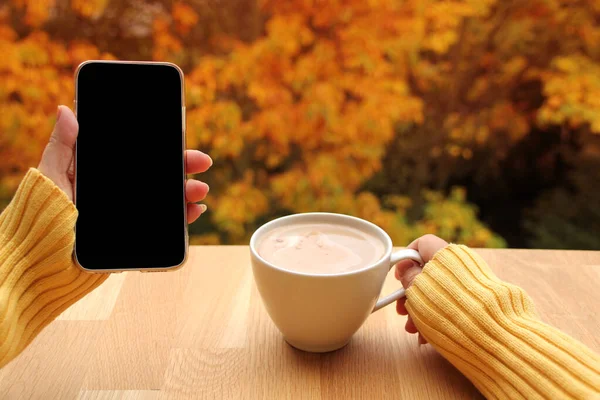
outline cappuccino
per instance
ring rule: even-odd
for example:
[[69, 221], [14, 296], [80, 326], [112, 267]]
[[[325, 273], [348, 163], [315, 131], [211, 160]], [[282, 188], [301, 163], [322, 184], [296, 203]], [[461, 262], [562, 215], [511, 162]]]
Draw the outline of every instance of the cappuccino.
[[379, 238], [355, 228], [347, 226], [327, 223], [299, 223], [280, 227], [268, 232], [259, 244], [257, 250], [259, 255], [271, 264], [284, 269], [297, 272], [313, 274], [336, 274], [358, 270], [373, 264], [380, 260], [385, 255], [385, 246]]

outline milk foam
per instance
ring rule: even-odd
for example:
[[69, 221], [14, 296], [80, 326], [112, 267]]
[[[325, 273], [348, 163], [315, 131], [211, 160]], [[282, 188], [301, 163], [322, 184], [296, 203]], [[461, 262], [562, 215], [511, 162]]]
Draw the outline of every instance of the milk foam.
[[384, 244], [378, 238], [357, 229], [342, 225], [322, 223], [292, 224], [277, 228], [266, 234], [258, 246], [258, 254], [269, 262], [281, 268], [293, 271], [315, 274], [333, 274], [347, 272], [360, 269], [379, 261], [385, 252]]

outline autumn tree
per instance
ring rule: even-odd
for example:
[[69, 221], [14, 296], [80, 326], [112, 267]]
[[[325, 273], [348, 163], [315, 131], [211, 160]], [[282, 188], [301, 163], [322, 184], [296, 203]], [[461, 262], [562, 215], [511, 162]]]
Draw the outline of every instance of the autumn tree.
[[[73, 74], [78, 64], [88, 59], [162, 60], [169, 58], [188, 68], [195, 63], [198, 56], [215, 50], [214, 36], [234, 31], [241, 37], [249, 39], [255, 36], [260, 22], [255, 2], [242, 0], [220, 5], [207, 3], [201, 8], [202, 14], [198, 14], [187, 3], [158, 0], [151, 3], [135, 0], [114, 1], [102, 0], [11, 0], [0, 2], [0, 104], [0, 207], [7, 203], [27, 168], [36, 165], [54, 123], [57, 104], [72, 104], [74, 93]], [[244, 11], [242, 16], [237, 15], [236, 10]]]
[[[193, 226], [194, 242], [243, 243], [262, 222], [290, 212], [326, 211], [347, 213], [374, 221], [389, 232], [397, 244], [404, 244], [427, 231], [475, 246], [502, 246], [506, 243], [478, 220], [478, 208], [466, 201], [485, 191], [511, 190], [510, 184], [496, 185], [531, 132], [561, 131], [561, 147], [600, 132], [600, 32], [598, 25], [600, 3], [559, 0], [473, 0], [275, 1], [143, 1], [12, 0], [0, 8], [0, 69], [0, 125], [0, 195], [6, 202], [27, 167], [35, 165], [54, 120], [55, 105], [72, 101], [72, 74], [78, 62], [91, 58], [152, 59], [179, 63], [186, 73], [188, 145], [211, 153], [216, 164], [205, 178], [211, 186], [208, 220]], [[548, 154], [535, 153], [533, 164], [548, 163]], [[468, 180], [479, 183], [467, 191], [454, 185]]]
[[[260, 221], [288, 212], [331, 211], [347, 213], [372, 220], [390, 232], [396, 242], [404, 243], [425, 232], [444, 232], [449, 239], [459, 239], [475, 245], [498, 245], [504, 243], [478, 222], [475, 214], [465, 203], [464, 193], [457, 191], [448, 199], [423, 193], [430, 201], [420, 207], [420, 219], [408, 220], [405, 213], [412, 207], [410, 199], [396, 189], [384, 198], [361, 189], [382, 167], [382, 160], [398, 131], [424, 125], [425, 102], [411, 87], [411, 68], [418, 51], [432, 51], [437, 45], [422, 28], [428, 16], [419, 14], [414, 3], [348, 1], [315, 3], [266, 1], [262, 5], [263, 12], [268, 15], [264, 35], [250, 43], [232, 42], [226, 56], [203, 58], [189, 75], [188, 138], [193, 147], [210, 148], [218, 163], [212, 174], [212, 187], [217, 186], [217, 195], [212, 197], [213, 221], [231, 241], [244, 240]], [[430, 206], [430, 204], [452, 204], [452, 208]]]

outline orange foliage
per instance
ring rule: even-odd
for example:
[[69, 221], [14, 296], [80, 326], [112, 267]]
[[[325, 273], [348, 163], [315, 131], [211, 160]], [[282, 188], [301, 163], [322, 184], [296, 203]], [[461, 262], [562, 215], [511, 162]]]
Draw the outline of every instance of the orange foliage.
[[71, 3], [73, 10], [77, 12], [81, 16], [92, 19], [98, 19], [104, 12], [108, 4], [109, 0], [72, 0]]
[[197, 23], [199, 18], [198, 15], [192, 7], [183, 2], [179, 1], [174, 4], [172, 10], [172, 15], [174, 20], [177, 24], [177, 28], [179, 32], [183, 35], [187, 34], [193, 26]]
[[[211, 175], [210, 218], [214, 231], [197, 243], [243, 242], [261, 221], [289, 212], [322, 211], [342, 212], [370, 219], [385, 228], [400, 245], [423, 233], [432, 232], [476, 246], [503, 245], [502, 241], [478, 221], [475, 208], [466, 203], [465, 193], [457, 188], [446, 197], [434, 192], [423, 193], [427, 202], [416, 220], [406, 217], [412, 201], [390, 188], [391, 196], [380, 198], [363, 188], [381, 169], [391, 142], [404, 134], [421, 135], [430, 146], [417, 157], [472, 159], [475, 150], [492, 140], [505, 140], [507, 146], [523, 138], [535, 126], [557, 125], [600, 133], [600, 30], [596, 23], [600, 9], [563, 0], [533, 0], [521, 2], [501, 2], [497, 0], [411, 0], [261, 1], [256, 19], [265, 29], [252, 40], [238, 41], [234, 35], [203, 38], [203, 15], [214, 15], [213, 5], [188, 1], [132, 2], [131, 10], [117, 2], [71, 0], [71, 14], [61, 16], [56, 0], [14, 0], [0, 9], [0, 193], [6, 199], [27, 167], [36, 165], [53, 123], [56, 104], [71, 104], [73, 93], [73, 71], [82, 60], [97, 58], [129, 57], [139, 59], [141, 54], [182, 64], [186, 70], [188, 145], [210, 152], [216, 162]], [[123, 18], [101, 33], [108, 36], [117, 25], [123, 34], [97, 43], [73, 32], [73, 40], [55, 34], [58, 19], [72, 20], [84, 19], [107, 25], [111, 18]], [[224, 45], [212, 54], [202, 53], [198, 39]], [[127, 54], [116, 37], [137, 41], [137, 47]], [[18, 16], [23, 26], [17, 30], [12, 24]], [[249, 10], [255, 9], [252, 0], [242, 3]]]

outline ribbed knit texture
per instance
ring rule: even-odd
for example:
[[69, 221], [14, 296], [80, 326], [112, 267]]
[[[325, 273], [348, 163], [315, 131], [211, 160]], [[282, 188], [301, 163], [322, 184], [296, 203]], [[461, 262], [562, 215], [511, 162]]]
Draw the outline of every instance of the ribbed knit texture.
[[473, 382], [487, 399], [600, 399], [600, 357], [585, 346], [557, 329], [542, 322], [537, 315], [532, 300], [522, 289], [499, 280], [481, 257], [465, 246], [450, 245], [438, 252], [417, 277], [407, 292], [406, 307], [422, 335], [447, 359]]
[[109, 275], [87, 273], [78, 268], [72, 261], [72, 255], [74, 239], [74, 227], [77, 216], [77, 211], [73, 204], [55, 184], [35, 169], [30, 169], [21, 183], [12, 201], [0, 216], [0, 368], [4, 366], [22, 351], [36, 336], [46, 326], [71, 305], [102, 283]]

